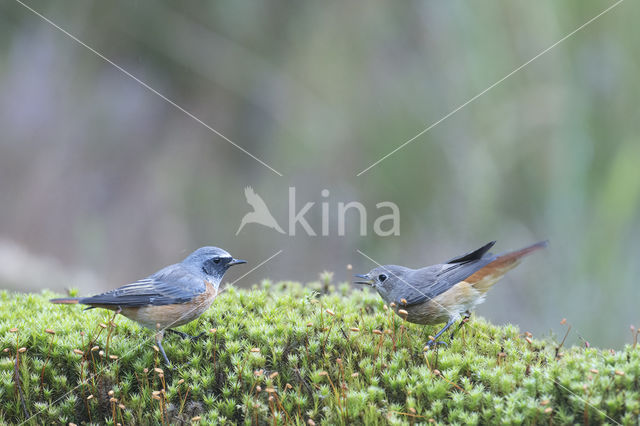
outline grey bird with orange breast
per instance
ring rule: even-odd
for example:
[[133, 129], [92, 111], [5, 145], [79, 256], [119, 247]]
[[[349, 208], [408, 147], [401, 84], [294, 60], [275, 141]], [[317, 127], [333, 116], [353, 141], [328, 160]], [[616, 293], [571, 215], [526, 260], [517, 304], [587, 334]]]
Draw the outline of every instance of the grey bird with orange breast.
[[375, 268], [367, 274], [355, 276], [364, 280], [356, 283], [369, 285], [376, 289], [382, 298], [402, 317], [410, 322], [420, 324], [437, 324], [446, 322], [445, 326], [427, 344], [427, 348], [440, 342], [436, 340], [458, 319], [469, 317], [471, 310], [484, 301], [486, 292], [507, 272], [517, 266], [523, 257], [548, 245], [547, 241], [540, 242], [516, 251], [495, 255], [488, 252], [496, 241], [492, 241], [480, 248], [464, 255], [458, 256], [443, 263], [416, 269], [412, 269], [396, 265], [386, 265]]
[[233, 265], [246, 263], [246, 261], [233, 258], [228, 252], [216, 247], [202, 247], [193, 252], [181, 262], [166, 267], [148, 277], [104, 293], [89, 297], [52, 299], [51, 303], [89, 305], [87, 309], [102, 308], [115, 311], [145, 327], [156, 331], [156, 342], [168, 366], [170, 363], [161, 343], [165, 331], [173, 332], [184, 338], [197, 338], [203, 335], [193, 336], [171, 329], [188, 323], [197, 318], [210, 307], [218, 293], [220, 283], [226, 271]]

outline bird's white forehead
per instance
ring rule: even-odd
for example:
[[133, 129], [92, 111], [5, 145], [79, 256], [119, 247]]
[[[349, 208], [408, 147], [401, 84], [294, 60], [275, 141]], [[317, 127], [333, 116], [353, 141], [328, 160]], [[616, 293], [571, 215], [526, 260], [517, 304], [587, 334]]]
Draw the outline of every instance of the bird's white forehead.
[[216, 249], [211, 251], [210, 254], [212, 256], [216, 256], [222, 258], [231, 258], [233, 257], [229, 253], [222, 249], [216, 248]]
[[232, 257], [231, 254], [226, 251], [222, 249], [218, 249], [219, 254], [217, 254], [221, 257]]
[[233, 258], [230, 254], [224, 250], [217, 247], [202, 247], [197, 250], [193, 252], [191, 256], [197, 256], [214, 257], [229, 258]]

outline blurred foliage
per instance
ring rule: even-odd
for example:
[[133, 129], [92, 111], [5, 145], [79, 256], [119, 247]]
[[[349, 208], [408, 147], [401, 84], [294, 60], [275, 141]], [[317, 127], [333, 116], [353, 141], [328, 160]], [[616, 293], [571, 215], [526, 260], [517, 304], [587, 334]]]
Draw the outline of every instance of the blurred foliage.
[[7, 308], [0, 313], [0, 423], [17, 423], [29, 418], [31, 424], [69, 423], [188, 424], [197, 421], [219, 424], [314, 424], [393, 424], [434, 423], [441, 424], [552, 423], [556, 424], [607, 423], [636, 424], [640, 412], [638, 381], [640, 374], [640, 351], [635, 344], [618, 351], [566, 346], [551, 339], [537, 340], [512, 325], [497, 327], [477, 317], [462, 327], [449, 346], [423, 353], [424, 343], [440, 326], [420, 326], [404, 322], [372, 292], [352, 292], [345, 283], [336, 289], [325, 273], [325, 280], [303, 287], [296, 282], [265, 283], [250, 290], [231, 289], [220, 296], [205, 315], [183, 328], [193, 334], [209, 329], [208, 336], [194, 342], [168, 336], [163, 342], [174, 368], [168, 369], [154, 350], [152, 333], [119, 316], [112, 320], [112, 312], [49, 304], [50, 293], [24, 295], [1, 292], [0, 299]]
[[[373, 266], [354, 250], [359, 249], [380, 263], [400, 263], [412, 267], [435, 263], [496, 238], [505, 250], [546, 238], [552, 242], [546, 257], [529, 261], [493, 291], [480, 313], [499, 323], [513, 321], [539, 333], [548, 330], [562, 317], [569, 317], [585, 338], [603, 345], [622, 345], [626, 325], [637, 321], [640, 238], [640, 146], [637, 113], [639, 57], [637, 2], [622, 3], [358, 178], [356, 174], [482, 91], [614, 3], [594, 0], [543, 1], [505, 0], [486, 3], [451, 1], [376, 2], [365, 6], [337, 2], [237, 1], [175, 3], [150, 1], [82, 2], [33, 0], [29, 5], [285, 175], [281, 178], [18, 4], [9, 0], [0, 6], [0, 237], [17, 242], [39, 256], [52, 256], [71, 268], [93, 270], [110, 288], [143, 276], [205, 244], [219, 245], [256, 265], [281, 248], [285, 252], [263, 267], [262, 276], [306, 281], [325, 269], [336, 271], [336, 279], [348, 279], [347, 263], [364, 272]], [[288, 221], [287, 187], [296, 186], [299, 204], [317, 202], [308, 218], [318, 229], [322, 188], [331, 190], [330, 203], [359, 200], [369, 208], [369, 231], [377, 202], [391, 200], [401, 209], [400, 237], [358, 236], [358, 220], [348, 220], [346, 237], [286, 236], [253, 224], [235, 236], [241, 216], [249, 210], [242, 188], [253, 185], [282, 225]], [[85, 294], [98, 289], [75, 281]]]

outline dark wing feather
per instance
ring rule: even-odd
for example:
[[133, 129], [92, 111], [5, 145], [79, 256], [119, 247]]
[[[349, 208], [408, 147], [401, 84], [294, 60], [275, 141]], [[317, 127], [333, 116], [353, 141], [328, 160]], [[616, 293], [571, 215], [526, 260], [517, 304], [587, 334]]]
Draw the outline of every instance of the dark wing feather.
[[446, 264], [459, 263], [471, 261], [480, 259], [495, 245], [496, 241], [492, 241], [477, 249], [463, 255], [461, 255], [453, 258], [443, 263]]
[[[450, 263], [435, 265], [413, 271], [405, 276], [406, 283], [410, 284], [409, 289], [405, 298], [406, 304], [399, 303], [399, 306], [409, 306], [423, 303], [428, 300], [432, 299], [445, 292], [461, 281], [495, 260], [497, 256], [486, 253], [493, 244], [491, 243], [476, 251], [460, 257], [452, 259]], [[474, 260], [464, 260], [469, 258]]]
[[183, 303], [189, 302], [196, 295], [205, 291], [205, 283], [201, 278], [188, 272], [181, 265], [177, 264], [165, 268], [149, 277], [104, 293], [90, 297], [80, 299], [79, 303], [90, 305], [110, 305], [122, 307], [137, 307], [149, 305], [163, 305]]

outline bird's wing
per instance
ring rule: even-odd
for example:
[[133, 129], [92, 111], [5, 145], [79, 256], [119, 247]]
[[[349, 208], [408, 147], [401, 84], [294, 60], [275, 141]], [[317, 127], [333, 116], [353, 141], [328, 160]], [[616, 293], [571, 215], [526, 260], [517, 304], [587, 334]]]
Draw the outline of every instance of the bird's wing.
[[437, 281], [437, 272], [439, 265], [433, 265], [409, 273], [400, 279], [401, 284], [397, 284], [403, 289], [400, 293], [402, 297], [398, 297], [395, 301], [400, 308], [422, 303], [431, 298], [431, 289]]
[[176, 264], [163, 269], [147, 278], [126, 285], [102, 294], [80, 299], [79, 303], [90, 305], [110, 305], [122, 307], [137, 307], [149, 305], [164, 305], [188, 302], [195, 296], [205, 291], [207, 285], [201, 278], [188, 272], [180, 265]]
[[422, 303], [426, 301], [434, 298], [450, 289], [455, 285], [493, 261], [498, 257], [485, 253], [491, 247], [487, 247], [481, 255], [472, 260], [459, 260], [483, 249], [483, 248], [464, 256], [458, 258], [454, 258], [451, 263], [439, 264], [416, 270], [405, 276], [405, 284], [409, 284], [409, 290], [405, 298], [406, 304], [402, 303], [398, 306], [409, 306]]
[[463, 255], [457, 256], [443, 263], [445, 264], [460, 263], [483, 258], [486, 253], [495, 245], [496, 241], [492, 241], [475, 250], [470, 252]]
[[252, 206], [256, 212], [260, 212], [269, 211], [263, 199], [249, 186], [245, 188], [245, 196], [248, 204]]

